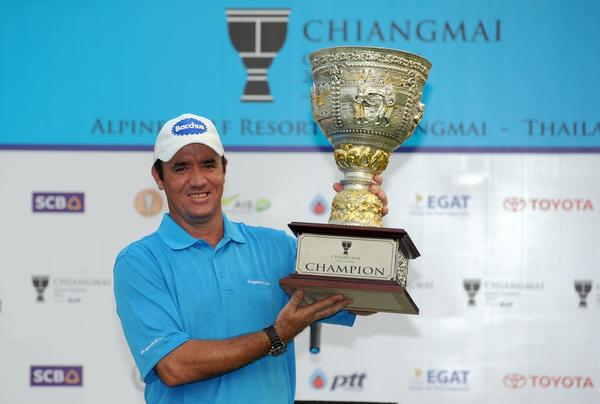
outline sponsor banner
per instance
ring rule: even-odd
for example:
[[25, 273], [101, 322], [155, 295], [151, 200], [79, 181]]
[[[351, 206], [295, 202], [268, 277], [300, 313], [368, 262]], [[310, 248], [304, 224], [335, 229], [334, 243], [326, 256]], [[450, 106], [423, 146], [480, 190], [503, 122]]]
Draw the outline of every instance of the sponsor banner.
[[414, 368], [414, 378], [410, 382], [409, 389], [417, 391], [433, 391], [456, 392], [465, 392], [471, 390], [470, 380], [471, 370], [467, 369], [428, 369]]
[[311, 375], [309, 379], [309, 385], [314, 389], [319, 391], [328, 392], [342, 391], [347, 392], [359, 392], [363, 390], [367, 381], [367, 374], [364, 372], [354, 372], [346, 374], [326, 374], [322, 369], [318, 368]]
[[33, 192], [32, 197], [32, 211], [35, 213], [45, 212], [58, 213], [84, 213], [84, 193], [73, 193], [39, 192]]
[[30, 385], [33, 387], [81, 387], [83, 384], [83, 366], [48, 366], [32, 365], [30, 368]]
[[[112, 283], [112, 278], [88, 277], [64, 277], [44, 275], [32, 275], [32, 284], [35, 290], [36, 296], [35, 302], [43, 303], [49, 300], [56, 303], [80, 303], [84, 300], [90, 289], [101, 288], [111, 289]], [[49, 289], [49, 296], [46, 296], [46, 289]]]
[[[101, 16], [98, 27], [79, 23], [83, 16], [64, 4], [40, 6], [33, 11], [13, 4], [0, 14], [0, 24], [9, 32], [19, 32], [25, 23], [30, 33], [0, 44], [0, 53], [12, 56], [0, 77], [0, 118], [4, 125], [0, 132], [1, 148], [96, 149], [149, 150], [161, 125], [173, 116], [189, 111], [213, 118], [227, 150], [329, 150], [329, 144], [312, 119], [309, 105], [311, 76], [309, 54], [317, 49], [350, 45], [387, 47], [421, 54], [432, 62], [431, 75], [424, 92], [425, 116], [415, 134], [407, 140], [404, 150], [447, 151], [451, 150], [600, 151], [600, 118], [594, 85], [600, 61], [599, 43], [580, 39], [600, 37], [595, 18], [600, 12], [600, 2], [558, 3], [548, 7], [545, 1], [535, 0], [524, 9], [520, 0], [508, 0], [492, 8], [476, 0], [464, 1], [460, 8], [440, 1], [404, 2], [385, 0], [370, 8], [358, 0], [346, 0], [344, 7], [315, 0], [300, 2], [278, 1], [238, 2], [186, 2], [185, 14], [202, 16], [202, 22], [192, 33], [173, 8], [161, 7], [144, 9], [144, 18], [139, 18], [139, 10], [126, 4], [96, 2], [87, 5], [83, 17]], [[187, 121], [178, 126], [177, 134], [203, 131], [201, 123]], [[556, 62], [547, 57], [569, 49], [568, 61], [585, 60], [585, 63]], [[111, 15], [119, 15], [128, 22], [117, 30], [101, 28], [111, 26]], [[113, 70], [104, 75], [88, 74], [110, 59]], [[69, 58], [61, 57], [65, 42], [71, 44]], [[156, 20], [170, 37], [156, 35]], [[55, 22], [72, 28], [66, 31], [52, 29]], [[73, 38], [83, 38], [96, 46], [86, 46]], [[39, 63], [26, 70], [33, 54]], [[189, 42], [202, 45], [190, 52]], [[140, 35], [153, 40], [139, 42]], [[170, 56], [153, 59], [155, 54]]]
[[502, 382], [505, 388], [513, 390], [527, 389], [536, 390], [593, 390], [596, 388], [594, 382], [593, 377], [588, 375], [554, 375], [532, 374], [508, 373], [503, 377]]

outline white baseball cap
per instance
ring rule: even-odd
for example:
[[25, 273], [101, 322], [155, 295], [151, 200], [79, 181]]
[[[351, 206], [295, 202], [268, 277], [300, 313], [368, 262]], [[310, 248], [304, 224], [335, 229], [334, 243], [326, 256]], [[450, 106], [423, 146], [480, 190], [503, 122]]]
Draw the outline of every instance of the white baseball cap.
[[186, 113], [168, 121], [163, 126], [159, 132], [154, 149], [154, 161], [159, 160], [166, 162], [170, 161], [173, 157], [182, 147], [195, 143], [203, 144], [207, 146], [220, 156], [224, 156], [224, 149], [215, 126], [211, 120], [194, 114]]

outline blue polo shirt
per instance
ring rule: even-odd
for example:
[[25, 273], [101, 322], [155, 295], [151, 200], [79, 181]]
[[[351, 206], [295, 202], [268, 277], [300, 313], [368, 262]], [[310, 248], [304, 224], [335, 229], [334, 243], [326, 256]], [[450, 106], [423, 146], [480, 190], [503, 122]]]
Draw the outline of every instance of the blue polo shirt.
[[[194, 239], [166, 213], [157, 231], [125, 248], [117, 257], [114, 270], [114, 282], [117, 311], [130, 349], [146, 385], [145, 394], [146, 402], [154, 404], [213, 403], [217, 404], [246, 403], [293, 403], [295, 390], [295, 359], [293, 342], [286, 353], [277, 357], [264, 357], [239, 369], [217, 377], [171, 388], [162, 383], [154, 371], [154, 366], [168, 353], [190, 339], [224, 339], [258, 331], [274, 323], [279, 312], [289, 299], [277, 282], [293, 271], [296, 249], [296, 240], [281, 231], [231, 222], [224, 215], [224, 238], [213, 248], [203, 240]], [[326, 321], [351, 326], [355, 317], [344, 311]]]

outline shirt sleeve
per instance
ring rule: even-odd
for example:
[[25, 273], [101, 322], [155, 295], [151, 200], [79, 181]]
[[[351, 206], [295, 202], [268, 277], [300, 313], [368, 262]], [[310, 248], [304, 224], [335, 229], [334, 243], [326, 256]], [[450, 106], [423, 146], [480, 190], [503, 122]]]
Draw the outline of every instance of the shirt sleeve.
[[142, 259], [136, 257], [119, 255], [116, 261], [114, 269], [114, 288], [117, 312], [128, 344], [141, 375], [146, 384], [157, 377], [153, 369], [160, 360], [173, 350], [191, 338], [183, 330], [180, 313], [176, 304], [168, 289], [162, 274], [156, 263], [151, 261], [144, 263]]

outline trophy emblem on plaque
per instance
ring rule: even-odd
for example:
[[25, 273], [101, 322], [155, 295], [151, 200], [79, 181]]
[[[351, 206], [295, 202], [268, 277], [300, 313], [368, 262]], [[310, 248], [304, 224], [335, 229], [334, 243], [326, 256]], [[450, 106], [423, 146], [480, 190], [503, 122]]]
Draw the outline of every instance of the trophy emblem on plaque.
[[[305, 299], [309, 302], [340, 292], [354, 301], [347, 308], [351, 310], [379, 311], [418, 314], [418, 308], [405, 290], [409, 260], [420, 255], [404, 229], [382, 228], [382, 202], [369, 189], [373, 175], [381, 173], [385, 170], [392, 152], [411, 136], [422, 118], [425, 106], [419, 101], [432, 64], [421, 56], [397, 50], [371, 47], [337, 47], [319, 50], [310, 55], [312, 71], [311, 104], [314, 119], [333, 146], [336, 165], [342, 172], [344, 189], [334, 197], [328, 225], [322, 224], [292, 222], [289, 226], [299, 239], [295, 273], [281, 280], [280, 284], [290, 294], [297, 289], [305, 290]], [[339, 252], [340, 241], [344, 250]]]

